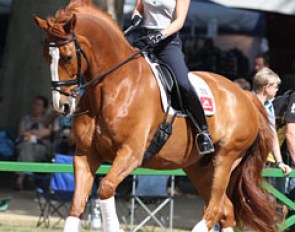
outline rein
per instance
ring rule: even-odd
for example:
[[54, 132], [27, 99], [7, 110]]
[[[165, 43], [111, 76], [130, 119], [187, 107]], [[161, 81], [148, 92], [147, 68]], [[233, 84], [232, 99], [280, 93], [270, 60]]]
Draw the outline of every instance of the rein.
[[48, 47], [58, 48], [67, 44], [74, 41], [75, 45], [77, 58], [77, 77], [75, 80], [57, 81], [53, 81], [51, 82], [52, 90], [57, 91], [66, 96], [76, 97], [76, 93], [63, 91], [58, 87], [65, 86], [69, 86], [78, 85], [78, 91], [84, 89], [89, 86], [97, 82], [98, 82], [102, 81], [105, 77], [118, 69], [124, 65], [129, 62], [142, 52], [141, 50], [133, 54], [125, 60], [106, 72], [91, 80], [83, 84], [84, 77], [82, 76], [81, 71], [81, 66], [82, 54], [85, 59], [87, 63], [88, 67], [89, 65], [89, 59], [88, 59], [86, 54], [80, 45], [77, 39], [77, 37], [75, 33], [74, 32], [72, 38], [70, 38], [64, 41], [57, 43], [52, 42], [48, 42]]
[[80, 88], [85, 88], [94, 83], [101, 81], [108, 75], [115, 71], [124, 65], [129, 62], [133, 59], [139, 54], [142, 52], [140, 51], [139, 51], [135, 53], [122, 62], [117, 65], [108, 71], [100, 75], [94, 79], [81, 85]]
[[[144, 51], [145, 51], [148, 46], [141, 49], [140, 48], [138, 52], [136, 52], [125, 60], [114, 67], [108, 71], [104, 73], [92, 80], [86, 83], [81, 85], [80, 88], [85, 88], [94, 83], [101, 81], [108, 75], [115, 71], [124, 65], [129, 62]], [[146, 36], [145, 36], [136, 41], [144, 40], [148, 37]], [[124, 34], [126, 35], [127, 33], [125, 30]]]

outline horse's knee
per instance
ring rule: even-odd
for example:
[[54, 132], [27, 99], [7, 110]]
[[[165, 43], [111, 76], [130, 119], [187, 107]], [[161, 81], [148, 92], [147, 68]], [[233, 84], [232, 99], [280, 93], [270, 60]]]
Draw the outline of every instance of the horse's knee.
[[115, 185], [110, 181], [106, 178], [103, 178], [103, 179], [100, 184], [99, 193], [100, 198], [103, 199], [108, 199], [114, 195], [115, 193]]

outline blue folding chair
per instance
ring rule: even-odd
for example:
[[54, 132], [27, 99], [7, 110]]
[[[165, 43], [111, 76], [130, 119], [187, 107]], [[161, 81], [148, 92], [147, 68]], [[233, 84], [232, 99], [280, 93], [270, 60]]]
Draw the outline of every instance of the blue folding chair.
[[5, 211], [7, 210], [9, 206], [9, 202], [10, 202], [12, 198], [10, 197], [6, 197], [4, 198], [0, 198], [0, 213], [1, 211]]
[[[164, 231], [168, 231], [172, 232], [173, 228], [174, 201], [174, 194], [175, 176], [134, 176], [131, 198], [131, 209], [130, 222], [131, 226], [130, 231], [134, 232], [139, 230], [143, 228], [149, 221], [152, 221]], [[138, 212], [136, 215], [136, 209], [142, 209], [143, 213], [146, 216], [141, 218]], [[161, 215], [161, 212], [167, 206], [169, 206], [168, 215], [164, 216], [163, 211]], [[133, 226], [135, 223], [135, 218], [139, 220], [134, 228]], [[168, 191], [168, 186], [170, 182], [170, 191]], [[145, 228], [148, 232], [150, 229]]]
[[[40, 215], [37, 224], [37, 226], [44, 224], [45, 227], [52, 227], [56, 226], [61, 220], [66, 218], [68, 212], [69, 204], [73, 196], [74, 190], [74, 175], [71, 173], [55, 173], [48, 178], [48, 176], [43, 179], [43, 183], [49, 182], [49, 186], [45, 184], [36, 188], [37, 199], [40, 209]], [[68, 155], [56, 154], [54, 159], [54, 163], [63, 164], [73, 164], [73, 157]], [[60, 218], [51, 226], [50, 223], [50, 218], [54, 216], [58, 216]]]

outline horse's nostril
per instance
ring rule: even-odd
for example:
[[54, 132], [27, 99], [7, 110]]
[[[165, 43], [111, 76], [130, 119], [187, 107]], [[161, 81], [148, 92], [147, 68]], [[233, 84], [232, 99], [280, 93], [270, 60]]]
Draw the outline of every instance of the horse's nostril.
[[64, 106], [64, 113], [66, 113], [66, 114], [70, 112], [70, 105], [67, 103], [65, 103]]

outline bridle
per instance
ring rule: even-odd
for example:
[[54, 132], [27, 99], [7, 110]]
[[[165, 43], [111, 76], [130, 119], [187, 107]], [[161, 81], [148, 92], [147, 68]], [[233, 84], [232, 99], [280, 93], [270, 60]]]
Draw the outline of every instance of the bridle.
[[[57, 91], [62, 94], [66, 96], [70, 96], [76, 98], [76, 93], [95, 83], [100, 82], [108, 75], [110, 74], [124, 65], [133, 59], [142, 52], [138, 51], [111, 69], [95, 78], [87, 82], [85, 82], [85, 78], [83, 76], [81, 72], [81, 66], [82, 56], [84, 57], [88, 66], [90, 65], [89, 60], [85, 52], [80, 45], [78, 41], [77, 37], [75, 33], [72, 33], [72, 37], [61, 42], [56, 43], [54, 42], [47, 42], [49, 49], [50, 47], [54, 48], [58, 48], [67, 44], [74, 41], [77, 59], [77, 70], [76, 79], [72, 80], [58, 81], [51, 81], [51, 86], [53, 91]], [[77, 85], [77, 91], [75, 92], [67, 92], [60, 89], [59, 87], [66, 86], [74, 86], [72, 85]]]
[[76, 79], [72, 80], [60, 81], [51, 81], [51, 86], [53, 91], [57, 91], [66, 96], [76, 97], [76, 93], [63, 91], [58, 88], [64, 86], [69, 86], [78, 85], [78, 89], [82, 86], [83, 80], [84, 79], [81, 73], [81, 66], [82, 54], [85, 59], [87, 63], [87, 65], [89, 65], [89, 61], [86, 54], [80, 45], [75, 34], [76, 33], [73, 33], [71, 38], [68, 39], [64, 41], [56, 43], [54, 42], [48, 42], [48, 47], [57, 48], [61, 47], [71, 42], [75, 42], [75, 47], [77, 59], [77, 72]]

